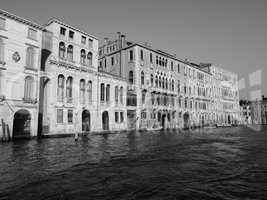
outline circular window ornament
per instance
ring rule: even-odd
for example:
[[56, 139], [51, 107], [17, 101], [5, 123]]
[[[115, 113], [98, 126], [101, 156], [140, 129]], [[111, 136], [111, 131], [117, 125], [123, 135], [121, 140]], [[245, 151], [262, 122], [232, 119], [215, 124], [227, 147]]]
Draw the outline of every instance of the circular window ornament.
[[13, 60], [16, 62], [18, 62], [21, 58], [18, 52], [15, 52], [12, 56]]

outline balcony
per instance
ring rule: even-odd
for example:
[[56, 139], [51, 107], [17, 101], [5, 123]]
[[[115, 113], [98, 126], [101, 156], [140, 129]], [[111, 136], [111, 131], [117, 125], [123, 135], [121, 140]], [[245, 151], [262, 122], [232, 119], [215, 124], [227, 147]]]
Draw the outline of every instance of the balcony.
[[24, 103], [35, 104], [37, 103], [37, 98], [24, 97], [23, 99], [22, 99]]

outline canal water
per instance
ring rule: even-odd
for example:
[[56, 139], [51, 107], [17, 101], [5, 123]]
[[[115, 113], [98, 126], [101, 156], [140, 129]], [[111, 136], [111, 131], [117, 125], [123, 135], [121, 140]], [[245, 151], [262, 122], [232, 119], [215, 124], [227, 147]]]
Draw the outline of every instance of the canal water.
[[73, 138], [63, 138], [23, 141], [0, 144], [0, 199], [30, 200], [45, 199], [77, 199], [96, 200], [100, 199], [111, 200], [144, 200], [205, 199], [267, 199], [267, 128], [261, 131], [240, 127], [233, 128], [203, 129], [192, 131], [138, 132], [103, 135], [93, 135], [75, 142]]

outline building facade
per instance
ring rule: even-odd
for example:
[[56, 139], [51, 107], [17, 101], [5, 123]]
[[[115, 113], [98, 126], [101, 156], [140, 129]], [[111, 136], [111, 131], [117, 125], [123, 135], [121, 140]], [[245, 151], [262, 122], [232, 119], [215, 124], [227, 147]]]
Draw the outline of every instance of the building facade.
[[239, 119], [239, 95], [238, 90], [237, 75], [233, 73], [211, 65], [205, 66], [184, 60], [177, 59], [176, 56], [153, 48], [147, 44], [127, 42], [125, 36], [119, 33], [117, 39], [113, 41], [106, 40], [104, 45], [99, 48], [99, 65], [101, 70], [123, 78], [127, 80], [127, 118], [128, 128], [139, 129], [178, 128], [186, 128], [217, 124], [224, 125], [229, 125], [237, 123]]
[[0, 118], [1, 122], [0, 133], [0, 137], [13, 137], [13, 138], [37, 136], [38, 117], [39, 81], [39, 68], [41, 60], [41, 54], [42, 34], [44, 27], [32, 22], [7, 12], [0, 9]]
[[251, 112], [251, 116], [252, 124], [259, 125], [266, 125], [267, 123], [267, 97], [266, 99], [263, 95], [262, 100], [252, 101], [250, 102]]

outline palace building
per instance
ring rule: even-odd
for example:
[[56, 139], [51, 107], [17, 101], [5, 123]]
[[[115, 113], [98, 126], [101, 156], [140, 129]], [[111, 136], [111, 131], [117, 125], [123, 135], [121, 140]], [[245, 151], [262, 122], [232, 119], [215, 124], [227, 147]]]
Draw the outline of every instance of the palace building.
[[148, 43], [134, 43], [126, 40], [126, 36], [118, 32], [117, 39], [112, 41], [106, 38], [104, 43], [100, 48], [98, 38], [60, 20], [53, 18], [46, 24], [42, 26], [30, 21], [4, 11], [0, 10], [0, 138], [9, 137], [13, 138], [72, 134], [76, 132], [85, 133], [105, 131], [170, 129], [175, 128], [186, 128], [213, 125], [229, 125], [238, 123], [239, 109], [239, 97], [236, 74], [210, 64], [197, 64], [186, 60], [178, 59], [175, 55], [153, 48]]

